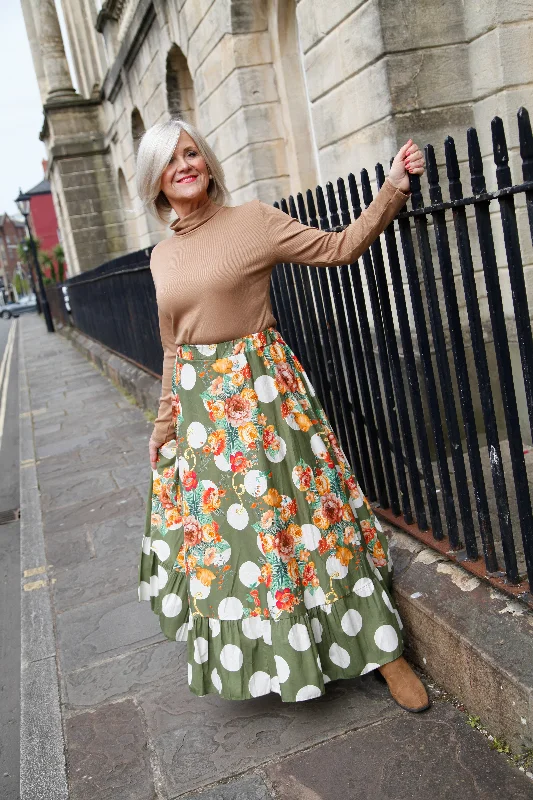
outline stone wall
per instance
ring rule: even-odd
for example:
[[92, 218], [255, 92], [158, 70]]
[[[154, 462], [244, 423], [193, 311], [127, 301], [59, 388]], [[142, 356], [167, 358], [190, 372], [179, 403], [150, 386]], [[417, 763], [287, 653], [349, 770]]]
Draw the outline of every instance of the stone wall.
[[[520, 104], [532, 106], [533, 51], [530, 47], [533, 7], [522, 0], [424, 0], [252, 0], [105, 0], [97, 17], [93, 0], [64, 0], [65, 17], [81, 97], [98, 105], [98, 114], [75, 102], [68, 111], [80, 150], [80, 123], [91, 125], [82, 156], [65, 141], [59, 154], [54, 126], [60, 117], [64, 129], [66, 108], [47, 111], [46, 143], [56, 156], [51, 159], [50, 178], [61, 208], [63, 235], [73, 268], [86, 269], [129, 249], [149, 246], [166, 234], [166, 228], [147, 216], [141, 207], [135, 191], [135, 133], [170, 115], [181, 102], [183, 113], [194, 119], [223, 163], [235, 204], [257, 197], [268, 202], [367, 166], [372, 176], [375, 162], [387, 163], [406, 138], [435, 145], [439, 164], [443, 163], [443, 140], [448, 133], [455, 137], [462, 164], [466, 157], [466, 127], [477, 125], [492, 187], [490, 120], [497, 113], [507, 122], [514, 180], [519, 180], [515, 113]], [[40, 85], [46, 82], [47, 63], [37, 45], [44, 32], [36, 0], [22, 0]], [[501, 264], [506, 258], [497, 235]], [[520, 222], [525, 232], [525, 216], [521, 210]]]

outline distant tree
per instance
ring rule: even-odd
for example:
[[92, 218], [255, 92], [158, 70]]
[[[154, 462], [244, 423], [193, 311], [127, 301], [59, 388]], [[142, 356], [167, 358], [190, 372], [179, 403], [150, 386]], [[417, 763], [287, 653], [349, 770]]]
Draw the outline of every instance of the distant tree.
[[58, 275], [58, 282], [61, 284], [65, 281], [65, 257], [63, 248], [61, 244], [57, 244], [53, 249], [53, 253], [57, 265]]
[[56, 266], [50, 254], [42, 251], [39, 255], [40, 262], [43, 269], [43, 278], [44, 282], [49, 284], [53, 284], [57, 283]]

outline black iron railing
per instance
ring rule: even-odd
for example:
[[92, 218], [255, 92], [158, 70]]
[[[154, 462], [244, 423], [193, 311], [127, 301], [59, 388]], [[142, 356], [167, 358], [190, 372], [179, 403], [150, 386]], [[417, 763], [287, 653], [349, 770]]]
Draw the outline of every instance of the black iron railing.
[[[533, 340], [515, 201], [525, 196], [531, 240], [533, 236], [533, 139], [527, 110], [520, 109], [518, 119], [523, 182], [513, 186], [503, 123], [496, 117], [491, 124], [498, 190], [488, 193], [476, 129], [467, 132], [471, 196], [464, 197], [455, 142], [449, 136], [444, 144], [449, 200], [444, 200], [433, 146], [425, 147], [430, 206], [425, 204], [419, 178], [411, 179], [411, 209], [401, 213], [358, 263], [325, 270], [292, 264], [278, 265], [273, 275], [273, 297], [281, 331], [306, 364], [360, 481], [379, 514], [458, 559], [474, 572], [489, 575], [498, 585], [505, 581], [516, 594], [528, 593], [527, 578], [533, 582], [533, 519], [524, 443], [533, 441]], [[360, 216], [362, 204], [354, 175], [342, 180], [315, 191], [279, 202], [281, 209], [311, 226], [334, 231]], [[506, 275], [501, 275], [493, 233], [498, 223], [503, 233]], [[514, 314], [506, 313], [500, 284], [508, 274]], [[363, 169], [360, 184], [365, 207], [373, 200], [369, 174]], [[522, 370], [513, 369], [508, 327], [514, 332]], [[378, 187], [384, 182], [384, 170], [378, 163], [375, 174]], [[525, 396], [521, 427], [518, 397]], [[476, 270], [472, 239], [482, 270]], [[498, 204], [500, 223], [492, 210]]]
[[[528, 242], [520, 242], [516, 206], [524, 198], [529, 224], [528, 238], [533, 239], [533, 138], [527, 110], [518, 113], [522, 182], [513, 186], [503, 124], [494, 118], [492, 131], [497, 191], [487, 191], [476, 130], [467, 130], [471, 195], [464, 196], [455, 144], [451, 137], [445, 141], [447, 200], [443, 196], [433, 146], [425, 147], [429, 204], [425, 204], [419, 179], [411, 179], [411, 209], [403, 211], [357, 263], [326, 269], [294, 264], [278, 264], [272, 275], [272, 301], [281, 332], [305, 365], [365, 492], [379, 514], [508, 591], [531, 601], [527, 579], [533, 582], [533, 519], [524, 442], [533, 443], [533, 346], [522, 251]], [[68, 280], [73, 322], [80, 330], [156, 374], [161, 370], [162, 356], [148, 248]], [[280, 208], [303, 223], [326, 230], [340, 229], [358, 217], [373, 198], [369, 174], [363, 169], [359, 189], [354, 175], [321, 188], [280, 201]], [[504, 258], [498, 262], [494, 233], [502, 234]], [[385, 181], [383, 166], [376, 165], [377, 187]], [[502, 283], [509, 281], [511, 301], [502, 296]]]

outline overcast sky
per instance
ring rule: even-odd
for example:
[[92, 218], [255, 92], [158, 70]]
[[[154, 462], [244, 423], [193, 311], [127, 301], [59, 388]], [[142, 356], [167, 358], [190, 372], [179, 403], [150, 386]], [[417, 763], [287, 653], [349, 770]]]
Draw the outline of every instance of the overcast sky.
[[13, 200], [18, 194], [20, 186], [25, 191], [33, 187], [43, 179], [42, 160], [46, 155], [44, 144], [38, 139], [44, 117], [21, 8], [19, 0], [6, 0], [2, 5], [2, 16], [0, 28], [0, 213], [16, 214], [17, 210]]

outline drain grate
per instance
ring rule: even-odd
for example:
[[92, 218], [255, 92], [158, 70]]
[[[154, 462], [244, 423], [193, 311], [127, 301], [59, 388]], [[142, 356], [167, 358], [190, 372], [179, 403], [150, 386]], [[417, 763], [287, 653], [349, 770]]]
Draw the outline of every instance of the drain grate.
[[20, 515], [18, 508], [0, 512], [0, 525], [9, 523], [13, 521], [18, 520]]

